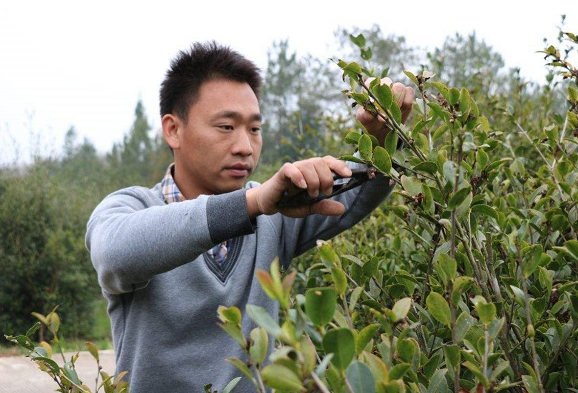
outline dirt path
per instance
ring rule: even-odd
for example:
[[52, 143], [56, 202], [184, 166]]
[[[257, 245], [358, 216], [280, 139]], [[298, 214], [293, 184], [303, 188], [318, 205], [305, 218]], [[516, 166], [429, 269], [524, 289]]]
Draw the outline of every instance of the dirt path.
[[[23, 356], [16, 356], [12, 357], [0, 357], [0, 393], [54, 393], [58, 387], [56, 383], [45, 373], [39, 370], [38, 366], [28, 358]], [[97, 364], [93, 357], [87, 352], [80, 352], [79, 357], [75, 364], [80, 379], [94, 392], [95, 390], [95, 380], [97, 373]], [[99, 352], [100, 362], [103, 370], [110, 374], [114, 373], [114, 368], [115, 362], [113, 350], [103, 350]], [[66, 353], [65, 357], [68, 362], [73, 353]], [[61, 364], [60, 357], [53, 356], [54, 360]]]

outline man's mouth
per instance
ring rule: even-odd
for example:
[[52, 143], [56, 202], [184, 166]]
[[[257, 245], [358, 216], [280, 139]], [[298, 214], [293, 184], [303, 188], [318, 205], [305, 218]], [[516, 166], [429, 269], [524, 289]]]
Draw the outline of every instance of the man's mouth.
[[236, 177], [246, 177], [251, 173], [252, 169], [252, 167], [248, 164], [237, 164], [230, 166], [225, 168], [225, 169], [231, 176]]

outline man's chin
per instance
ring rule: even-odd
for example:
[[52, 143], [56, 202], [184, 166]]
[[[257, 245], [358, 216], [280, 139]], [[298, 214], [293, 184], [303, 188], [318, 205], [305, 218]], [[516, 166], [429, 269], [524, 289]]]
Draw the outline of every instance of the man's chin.
[[226, 184], [222, 184], [222, 186], [218, 188], [219, 194], [231, 192], [243, 189], [246, 183], [247, 179], [243, 178], [242, 180], [240, 179], [232, 181], [228, 181]]

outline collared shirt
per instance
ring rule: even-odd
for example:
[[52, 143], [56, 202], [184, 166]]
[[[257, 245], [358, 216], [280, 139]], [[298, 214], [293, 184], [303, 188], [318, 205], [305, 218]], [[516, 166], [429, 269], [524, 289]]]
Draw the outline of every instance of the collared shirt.
[[162, 193], [164, 197], [165, 203], [169, 204], [175, 202], [181, 202], [187, 200], [180, 191], [174, 180], [173, 176], [174, 170], [174, 163], [171, 163], [168, 167], [166, 171], [165, 175], [161, 183], [161, 187]]

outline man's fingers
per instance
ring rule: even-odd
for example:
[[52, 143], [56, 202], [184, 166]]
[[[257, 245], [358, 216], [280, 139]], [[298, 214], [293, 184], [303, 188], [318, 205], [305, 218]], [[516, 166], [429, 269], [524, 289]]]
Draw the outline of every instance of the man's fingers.
[[294, 164], [290, 163], [286, 163], [280, 169], [279, 173], [284, 179], [288, 180], [295, 186], [302, 189], [307, 189], [307, 183], [300, 169]]
[[345, 212], [345, 208], [343, 204], [339, 202], [330, 199], [326, 199], [311, 205], [310, 210], [311, 214], [320, 214], [328, 216], [334, 216], [341, 215]]
[[412, 109], [413, 104], [415, 97], [415, 92], [412, 87], [407, 87], [401, 83], [397, 82], [392, 85], [392, 92], [400, 109], [402, 113], [402, 122], [406, 121]]
[[320, 192], [327, 195], [332, 193], [334, 180], [334, 172], [342, 176], [350, 176], [351, 172], [347, 165], [342, 161], [330, 156], [328, 156], [321, 158], [314, 158], [297, 162], [295, 164], [301, 173], [307, 185], [308, 194], [313, 197], [317, 197]]

